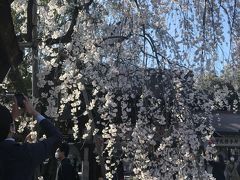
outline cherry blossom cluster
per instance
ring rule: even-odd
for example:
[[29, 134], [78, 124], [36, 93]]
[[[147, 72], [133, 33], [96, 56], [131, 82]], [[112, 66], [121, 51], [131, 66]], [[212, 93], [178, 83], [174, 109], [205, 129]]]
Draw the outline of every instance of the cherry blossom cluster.
[[[220, 2], [193, 1], [169, 0], [92, 0], [76, 0], [72, 1], [62, 0], [37, 0], [38, 8], [37, 14], [38, 20], [38, 32], [40, 41], [38, 45], [39, 63], [38, 86], [42, 89], [46, 88], [47, 92], [42, 92], [38, 100], [45, 99], [45, 103], [48, 107], [45, 113], [59, 121], [64, 120], [62, 115], [69, 107], [71, 112], [69, 116], [73, 122], [73, 134], [75, 138], [91, 139], [96, 135], [102, 139], [101, 152], [97, 152], [99, 159], [103, 159], [107, 178], [112, 179], [120, 162], [127, 162], [132, 165], [132, 170], [138, 179], [203, 179], [213, 179], [204, 169], [204, 161], [211, 159], [216, 150], [214, 144], [209, 143], [215, 130], [211, 127], [212, 111], [229, 105], [227, 98], [230, 92], [227, 87], [219, 88], [215, 86], [214, 98], [210, 100], [202, 88], [196, 83], [204, 72], [212, 71], [215, 67], [215, 63], [225, 55], [218, 50], [225, 42], [224, 22], [226, 18], [226, 10], [231, 15], [233, 4], [224, 0]], [[26, 11], [27, 1], [15, 0], [12, 7], [24, 23], [20, 27], [20, 33], [26, 33]], [[84, 128], [78, 126], [82, 117], [88, 118]], [[84, 129], [83, 137], [79, 137], [79, 129]], [[237, 46], [233, 52], [237, 54]], [[20, 127], [25, 126], [25, 121]], [[231, 42], [235, 46], [235, 40]]]

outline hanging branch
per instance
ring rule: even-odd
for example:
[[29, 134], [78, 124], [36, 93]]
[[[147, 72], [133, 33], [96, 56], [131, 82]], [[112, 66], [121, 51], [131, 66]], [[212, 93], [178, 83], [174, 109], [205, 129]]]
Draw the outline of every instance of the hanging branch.
[[[152, 38], [149, 34], [145, 33], [145, 35], [139, 35], [141, 36], [145, 39], [143, 40], [147, 40], [149, 44], [151, 47], [151, 48], [155, 55], [154, 57], [156, 60], [159, 68], [160, 66], [160, 62], [158, 56], [157, 50], [155, 44], [154, 45], [154, 40]], [[162, 58], [166, 60], [168, 60], [163, 56], [161, 55]]]
[[[236, 12], [237, 4], [236, 0], [234, 0], [233, 14], [232, 18], [232, 22], [230, 26], [230, 49], [232, 49], [232, 45], [233, 37], [232, 37], [234, 25], [235, 24]], [[230, 57], [231, 52], [229, 55]]]
[[67, 43], [71, 41], [72, 39], [72, 37], [71, 36], [74, 30], [73, 31], [75, 24], [76, 26], [76, 21], [78, 14], [79, 11], [77, 7], [75, 7], [73, 11], [73, 14], [71, 24], [67, 32], [64, 36], [60, 37], [59, 37], [55, 39], [50, 38], [46, 40], [46, 44], [49, 45], [51, 45], [61, 43]]
[[[213, 33], [216, 32], [215, 27], [216, 29], [214, 18], [214, 3], [212, 0], [211, 2], [208, 0], [208, 1], [210, 8], [211, 12], [210, 10], [212, 22], [210, 23], [212, 23], [212, 27], [214, 31], [213, 32]], [[214, 41], [215, 44], [217, 40], [216, 39], [216, 34], [213, 35]]]
[[78, 15], [79, 11], [85, 9], [86, 11], [93, 2], [93, 0], [88, 1], [90, 2], [83, 4], [85, 5], [77, 6], [75, 7], [73, 11], [71, 24], [67, 32], [64, 36], [59, 37], [55, 39], [50, 38], [46, 40], [46, 43], [47, 45], [51, 45], [61, 43], [67, 43], [71, 41], [72, 39], [72, 37], [71, 37], [74, 30], [74, 25], [75, 27], [77, 20], [76, 22]]
[[139, 4], [137, 0], [134, 0], [135, 3], [137, 7], [138, 10], [139, 8]]
[[206, 35], [206, 22], [207, 8], [207, 0], [205, 0], [204, 3], [204, 9], [202, 22], [203, 20], [202, 24], [203, 30], [202, 34], [203, 38], [203, 41], [202, 46], [205, 48], [202, 48], [201, 53], [202, 57], [201, 64], [201, 70], [203, 73], [204, 69], [203, 60], [205, 49]]

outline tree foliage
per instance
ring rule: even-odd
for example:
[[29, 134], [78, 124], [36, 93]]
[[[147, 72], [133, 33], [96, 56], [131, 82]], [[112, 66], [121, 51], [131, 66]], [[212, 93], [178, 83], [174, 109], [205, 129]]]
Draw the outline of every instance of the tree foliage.
[[[74, 136], [78, 136], [79, 122], [84, 115], [87, 119], [86, 131], [82, 138], [92, 137], [99, 133], [104, 140], [104, 150], [107, 178], [111, 179], [117, 165], [123, 158], [133, 164], [133, 171], [138, 179], [171, 179], [175, 177], [181, 177], [185, 179], [208, 179], [212, 176], [206, 173], [203, 166], [204, 160], [210, 158], [214, 148], [207, 143], [213, 133], [213, 129], [210, 125], [213, 110], [216, 110], [215, 101], [222, 94], [218, 94], [213, 99], [209, 99], [207, 93], [196, 85], [195, 81], [207, 72], [215, 71], [215, 65], [225, 61], [227, 56], [231, 54], [227, 60], [235, 63], [239, 57], [238, 51], [239, 45], [239, 2], [235, 0], [228, 0], [214, 1], [202, 0], [196, 1], [170, 0], [89, 0], [85, 1], [77, 0], [37, 0], [38, 39], [33, 40], [37, 45], [39, 54], [38, 58], [39, 64], [38, 84], [39, 88], [46, 88], [42, 91], [39, 101], [45, 98], [44, 103], [48, 105], [46, 114], [56, 118], [60, 121], [67, 105], [71, 107]], [[35, 1], [15, 0], [12, 5], [18, 19], [16, 23], [22, 23], [19, 27], [19, 35], [23, 41], [31, 41], [31, 12], [29, 8]], [[226, 47], [230, 47], [228, 53], [225, 52]], [[196, 75], [194, 79], [192, 73]]]

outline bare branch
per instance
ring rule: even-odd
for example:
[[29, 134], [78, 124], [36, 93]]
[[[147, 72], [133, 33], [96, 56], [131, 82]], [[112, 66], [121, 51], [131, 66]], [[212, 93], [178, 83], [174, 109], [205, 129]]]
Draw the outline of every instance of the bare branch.
[[[139, 36], [141, 36], [146, 40], [147, 40], [150, 45], [153, 52], [154, 52], [157, 63], [160, 68], [160, 62], [158, 58], [158, 55], [156, 47], [154, 43], [154, 41], [150, 35], [146, 33], [145, 32], [145, 36], [141, 35]], [[163, 56], [160, 56], [165, 58], [163, 59], [167, 59]]]
[[117, 43], [118, 42], [121, 42], [125, 40], [129, 39], [130, 35], [130, 34], [127, 36], [111, 36], [103, 38], [103, 42], [104, 41], [111, 39], [118, 39]]

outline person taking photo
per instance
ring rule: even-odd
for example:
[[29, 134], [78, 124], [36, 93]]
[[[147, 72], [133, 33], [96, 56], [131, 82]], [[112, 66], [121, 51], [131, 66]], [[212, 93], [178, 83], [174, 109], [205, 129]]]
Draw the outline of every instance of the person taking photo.
[[36, 167], [37, 167], [55, 151], [58, 145], [62, 139], [62, 135], [56, 127], [54, 127], [52, 123], [44, 117], [37, 111], [33, 107], [26, 96], [24, 96], [23, 104], [24, 104], [23, 110], [27, 113], [31, 115], [35, 118], [45, 134], [46, 134], [47, 138], [42, 141], [34, 143], [26, 143], [21, 144], [15, 141], [14, 137], [15, 131], [15, 125], [14, 120], [19, 116], [20, 112], [18, 105], [17, 107], [16, 98], [13, 105], [12, 110], [12, 114], [4, 105], [0, 105], [0, 158], [0, 180], [32, 180], [34, 173]]

